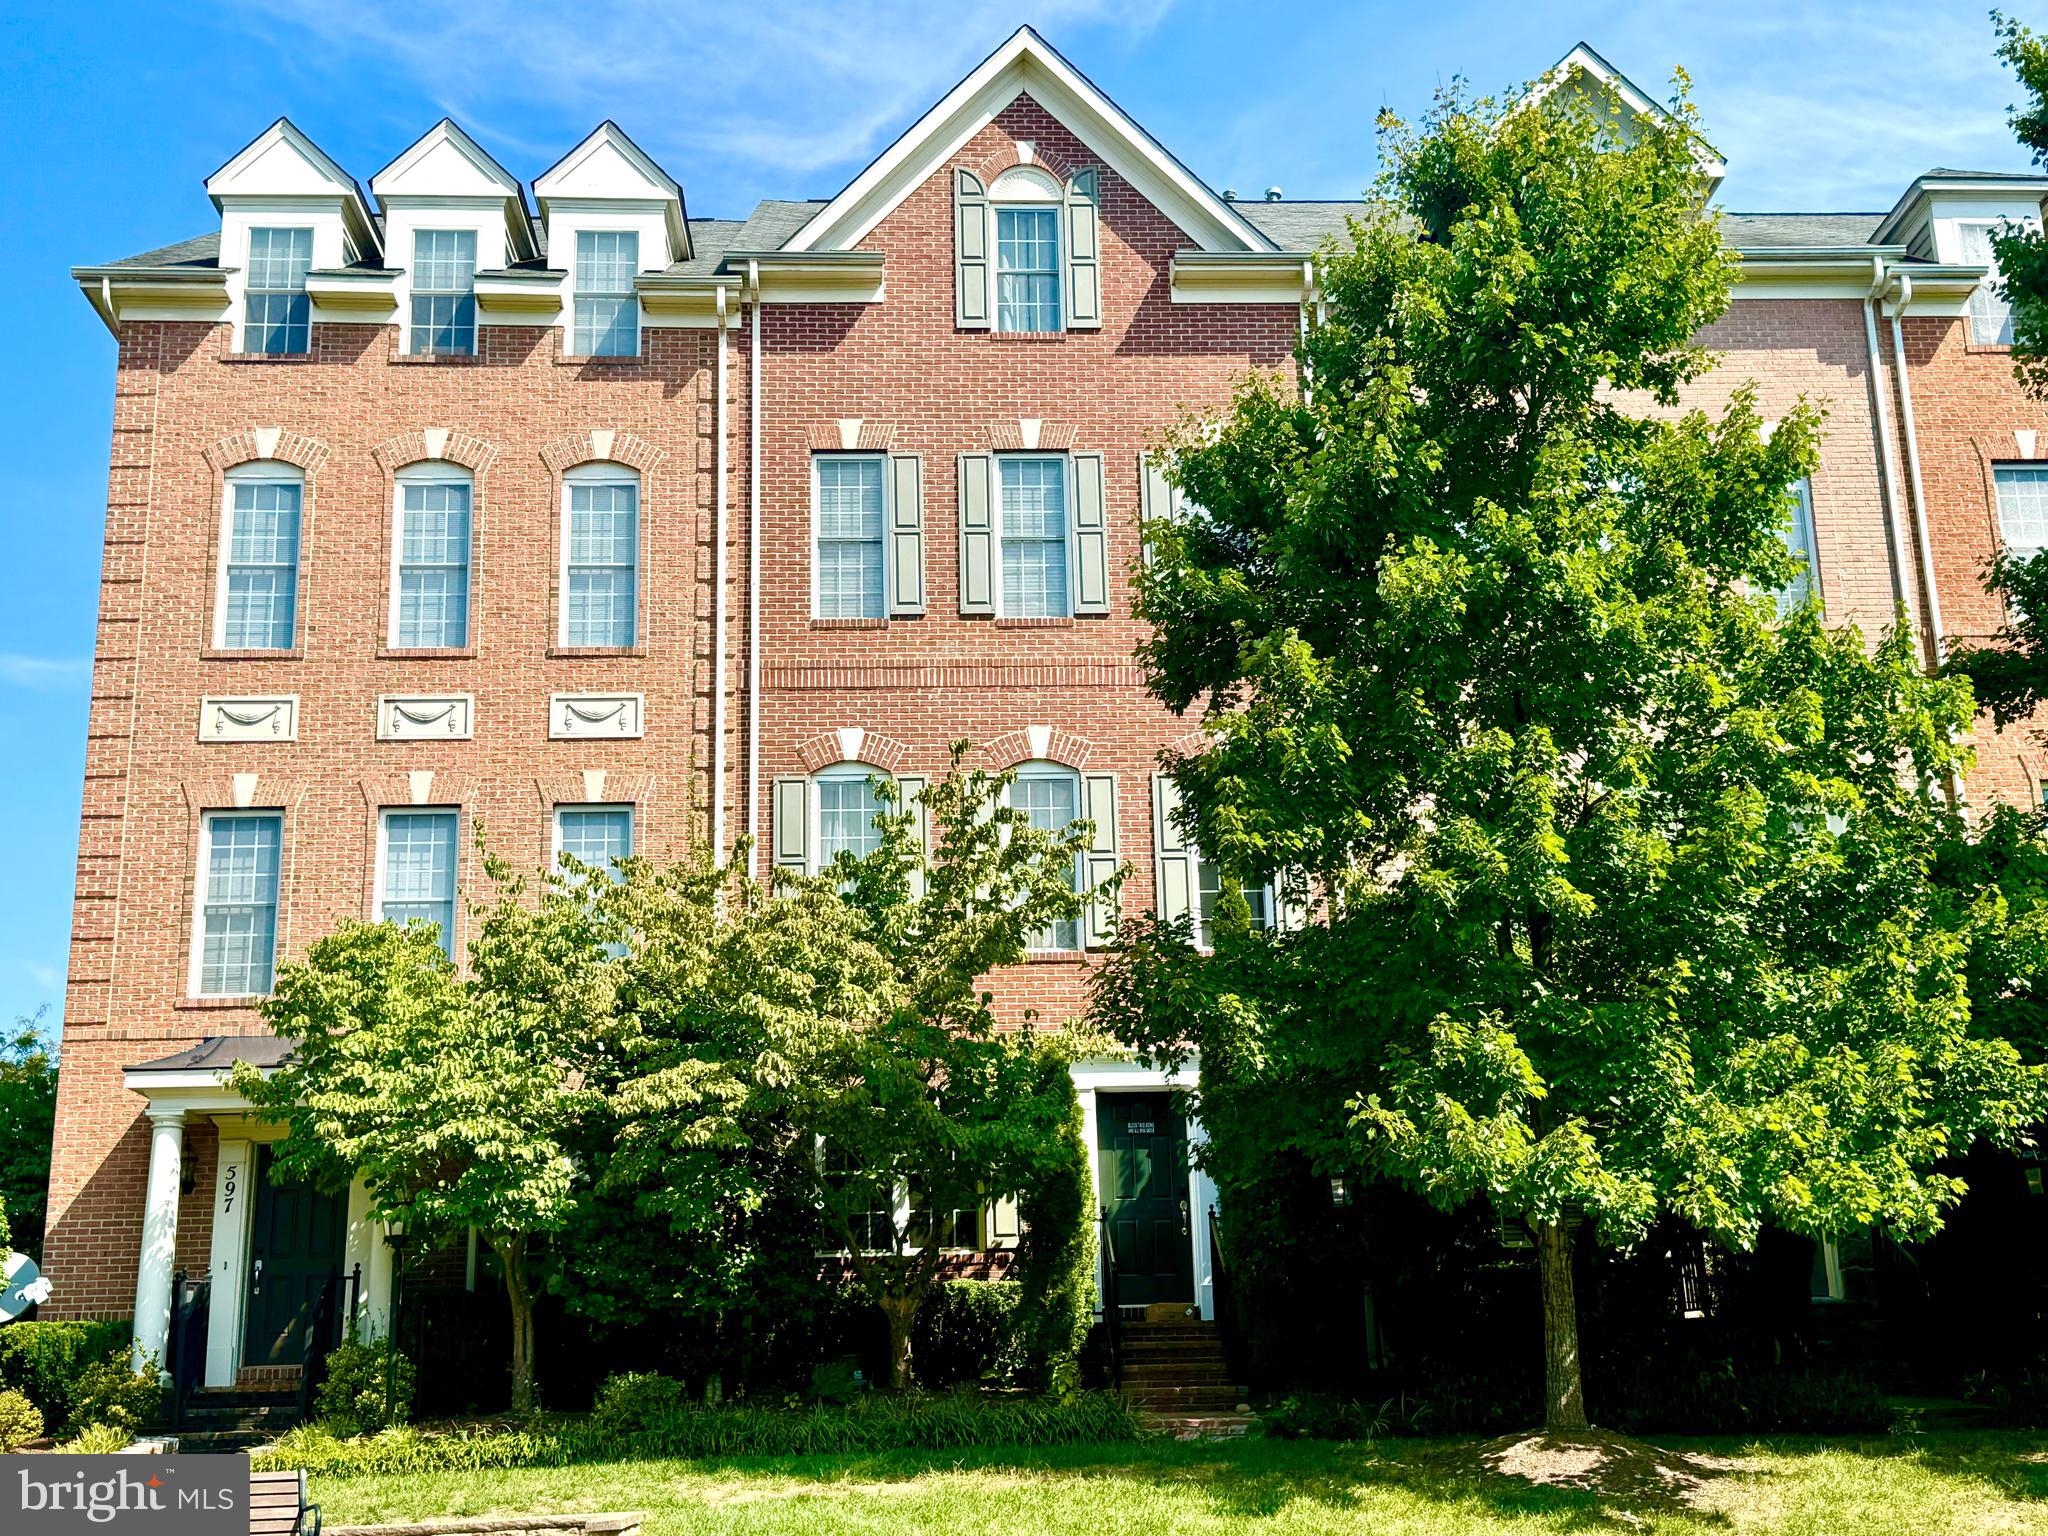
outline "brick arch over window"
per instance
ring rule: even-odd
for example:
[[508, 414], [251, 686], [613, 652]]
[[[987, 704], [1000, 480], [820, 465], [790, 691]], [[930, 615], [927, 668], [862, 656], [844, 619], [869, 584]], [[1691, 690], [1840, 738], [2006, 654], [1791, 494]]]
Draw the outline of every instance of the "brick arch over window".
[[1032, 157], [1029, 161], [1022, 158], [1015, 142], [998, 143], [977, 163], [968, 163], [963, 168], [973, 171], [985, 188], [993, 185], [997, 177], [1010, 170], [1023, 166], [1043, 170], [1063, 186], [1076, 172], [1094, 167], [1069, 159], [1057, 147], [1034, 141]]
[[905, 743], [859, 727], [848, 727], [821, 733], [801, 743], [798, 750], [807, 772], [813, 773], [841, 763], [860, 763], [893, 774], [909, 753]]
[[541, 449], [541, 457], [557, 476], [581, 464], [593, 462], [618, 463], [645, 473], [655, 470], [665, 457], [664, 452], [636, 434], [619, 429], [593, 429], [568, 434], [551, 441]]
[[1176, 758], [1190, 758], [1202, 755], [1212, 744], [1212, 738], [1206, 730], [1196, 729], [1188, 732], [1167, 745], [1164, 751]]
[[1029, 761], [1049, 761], [1076, 769], [1085, 768], [1097, 747], [1094, 742], [1060, 728], [1047, 726], [1029, 726], [997, 738], [988, 744], [985, 752], [992, 770], [1001, 771]]
[[486, 440], [445, 428], [425, 428], [394, 436], [372, 449], [373, 456], [388, 475], [419, 462], [448, 462], [468, 469], [480, 479], [498, 455], [498, 448]]
[[217, 474], [223, 474], [241, 464], [268, 461], [289, 463], [311, 476], [317, 474], [332, 453], [325, 443], [304, 434], [275, 427], [248, 427], [216, 441], [204, 450], [205, 459]]

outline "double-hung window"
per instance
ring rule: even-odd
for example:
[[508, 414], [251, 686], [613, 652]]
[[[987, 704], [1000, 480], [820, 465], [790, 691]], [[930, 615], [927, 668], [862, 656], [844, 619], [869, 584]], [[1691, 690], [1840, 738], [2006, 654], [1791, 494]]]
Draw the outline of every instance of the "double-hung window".
[[999, 614], [1004, 617], [1066, 617], [1071, 615], [1069, 571], [1070, 551], [1066, 464], [1063, 457], [1007, 455], [999, 460], [1001, 559], [1001, 590]]
[[1810, 480], [1803, 476], [1792, 488], [1793, 505], [1790, 511], [1788, 524], [1782, 535], [1789, 552], [1804, 562], [1804, 568], [1775, 593], [1780, 618], [1788, 615], [1803, 604], [1816, 592], [1818, 563]]
[[1061, 329], [1059, 212], [1056, 206], [1025, 206], [998, 207], [994, 210], [996, 269], [996, 330], [1004, 332], [1054, 332]]
[[274, 977], [283, 816], [273, 811], [255, 812], [209, 812], [202, 818], [198, 932], [191, 990], [199, 996], [251, 996], [270, 992]]
[[816, 460], [816, 617], [827, 619], [877, 619], [885, 616], [885, 543], [884, 460], [878, 455], [820, 455]]
[[476, 352], [476, 312], [474, 285], [477, 256], [477, 233], [472, 230], [416, 230], [412, 272], [411, 350], [416, 355], [471, 356]]
[[2005, 554], [2015, 558], [2030, 558], [2048, 545], [2048, 465], [2002, 464], [1993, 466], [2001, 539]]
[[633, 356], [639, 352], [639, 315], [634, 283], [639, 265], [637, 232], [587, 230], [577, 232], [574, 275], [573, 352], [581, 356]]
[[311, 265], [313, 233], [309, 228], [252, 228], [249, 233], [249, 256], [246, 274], [244, 352], [279, 355], [304, 354], [310, 350], [310, 299], [307, 292], [307, 277]]
[[1987, 276], [1972, 293], [1968, 305], [1972, 343], [2010, 346], [2014, 341], [2013, 311], [2009, 299], [1998, 291], [2000, 275], [1991, 238], [1998, 226], [1989, 221], [1961, 222], [1957, 226], [1963, 261], [1989, 267]]
[[[1055, 834], [1064, 832], [1080, 815], [1081, 797], [1079, 776], [1071, 770], [1051, 763], [1034, 763], [1020, 769], [1010, 788], [1011, 808], [1023, 813], [1031, 826]], [[1078, 918], [1054, 922], [1030, 939], [1029, 947], [1035, 950], [1068, 951], [1080, 949], [1080, 926]], [[1077, 853], [1069, 874], [1070, 887], [1077, 892], [1082, 888], [1080, 857]]]
[[563, 644], [573, 648], [625, 648], [637, 641], [638, 482], [631, 472], [617, 466], [599, 465], [571, 470], [565, 482], [563, 604]]
[[830, 870], [838, 854], [844, 851], [858, 860], [880, 848], [881, 832], [876, 820], [883, 809], [875, 787], [876, 770], [855, 763], [822, 771], [814, 781], [817, 809], [817, 855], [819, 871]]
[[274, 463], [238, 467], [227, 475], [216, 627], [218, 644], [228, 650], [290, 650], [295, 642], [303, 483], [296, 470]]
[[457, 885], [458, 813], [452, 809], [388, 811], [383, 812], [379, 919], [403, 924], [417, 921], [435, 925], [441, 948], [453, 955]]
[[[1213, 946], [1218, 906], [1224, 886], [1224, 875], [1211, 860], [1199, 859], [1197, 867], [1196, 941], [1204, 946]], [[1246, 880], [1236, 883], [1250, 911], [1250, 927], [1255, 931], [1270, 932], [1275, 924], [1275, 901], [1272, 883]]]
[[398, 479], [391, 644], [399, 648], [461, 648], [469, 643], [472, 484], [467, 476], [440, 466], [401, 471]]
[[566, 854], [580, 864], [609, 877], [616, 878], [616, 863], [631, 856], [633, 844], [633, 818], [631, 806], [558, 806], [555, 816], [555, 843], [557, 856]]

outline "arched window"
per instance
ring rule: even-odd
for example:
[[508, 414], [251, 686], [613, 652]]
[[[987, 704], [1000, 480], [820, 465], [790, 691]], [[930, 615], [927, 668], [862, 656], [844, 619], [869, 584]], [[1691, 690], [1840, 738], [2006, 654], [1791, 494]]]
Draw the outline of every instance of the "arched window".
[[393, 648], [464, 648], [470, 643], [473, 478], [464, 467], [434, 460], [405, 467], [395, 477], [389, 643]]
[[876, 782], [890, 775], [864, 764], [848, 762], [821, 770], [812, 780], [812, 800], [816, 835], [813, 843], [815, 872], [827, 871], [841, 851], [860, 859], [880, 847], [881, 833], [875, 819], [883, 809]]
[[626, 648], [637, 644], [640, 481], [636, 472], [622, 464], [603, 462], [577, 466], [564, 474], [561, 567], [561, 643], [567, 648]]
[[[1031, 826], [1058, 834], [1084, 814], [1081, 777], [1075, 770], [1050, 761], [1032, 761], [1019, 766], [1009, 791], [1010, 807], [1025, 814]], [[1053, 923], [1030, 940], [1031, 949], [1067, 952], [1081, 948], [1080, 920], [1072, 919]], [[1072, 890], [1082, 890], [1083, 873], [1081, 856], [1077, 855], [1069, 874]]]
[[1010, 332], [1052, 332], [1062, 329], [1060, 218], [1064, 194], [1057, 180], [1034, 166], [1016, 166], [1000, 175], [989, 189], [996, 281], [995, 330]]

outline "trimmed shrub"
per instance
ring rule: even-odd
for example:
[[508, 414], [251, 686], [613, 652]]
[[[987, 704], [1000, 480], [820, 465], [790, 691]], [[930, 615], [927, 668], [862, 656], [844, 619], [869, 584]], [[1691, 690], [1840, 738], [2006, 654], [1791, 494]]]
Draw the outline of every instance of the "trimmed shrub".
[[251, 1457], [254, 1470], [295, 1470], [336, 1477], [555, 1466], [594, 1461], [778, 1456], [1130, 1441], [1139, 1431], [1128, 1405], [1109, 1394], [1085, 1393], [1063, 1400], [1019, 1397], [987, 1399], [971, 1392], [937, 1395], [870, 1395], [850, 1404], [787, 1409], [747, 1406], [681, 1409], [658, 1416], [640, 1433], [618, 1436], [593, 1418], [537, 1420], [517, 1428], [467, 1428], [435, 1433], [408, 1425], [358, 1439], [342, 1439], [318, 1425], [300, 1425]]
[[2014, 1373], [1998, 1376], [1980, 1372], [1965, 1379], [1961, 1390], [1964, 1399], [1987, 1410], [1996, 1423], [2004, 1427], [2037, 1429], [2048, 1426], [2048, 1373], [2038, 1368], [2028, 1368]]
[[57, 1448], [61, 1453], [76, 1454], [115, 1454], [124, 1450], [134, 1439], [132, 1432], [120, 1426], [101, 1423], [89, 1424], [71, 1439], [60, 1444]]
[[913, 1365], [919, 1386], [936, 1390], [962, 1384], [1014, 1385], [1025, 1366], [1023, 1342], [1019, 1335], [1021, 1285], [1013, 1281], [956, 1280], [941, 1286], [919, 1310], [913, 1330]]
[[592, 1420], [603, 1430], [625, 1438], [638, 1434], [662, 1417], [689, 1409], [688, 1387], [683, 1381], [651, 1372], [630, 1372], [611, 1375], [599, 1386], [593, 1406]]
[[1889, 1432], [1897, 1415], [1880, 1391], [1864, 1377], [1845, 1371], [1742, 1370], [1726, 1359], [1690, 1373], [1644, 1374], [1633, 1382], [1616, 1417], [1629, 1433], [1714, 1434], [1752, 1433], [1861, 1434]]
[[109, 1359], [87, 1367], [71, 1389], [71, 1420], [79, 1424], [112, 1426], [131, 1432], [156, 1421], [161, 1414], [163, 1391], [154, 1355], [144, 1361], [142, 1371], [131, 1370], [125, 1359]]
[[[326, 1376], [316, 1392], [313, 1417], [339, 1435], [357, 1435], [404, 1422], [409, 1416], [416, 1380], [415, 1368], [402, 1352], [396, 1352], [388, 1340], [364, 1341], [351, 1339], [336, 1347], [328, 1356]], [[387, 1379], [392, 1387], [392, 1411], [386, 1415]]]
[[131, 1331], [127, 1321], [16, 1321], [0, 1329], [0, 1385], [20, 1392], [41, 1412], [50, 1428], [60, 1428], [70, 1416], [74, 1383], [88, 1367], [126, 1353]]
[[1013, 1274], [1020, 1287], [1016, 1327], [1022, 1384], [1064, 1396], [1079, 1391], [1078, 1361], [1094, 1313], [1096, 1260], [1092, 1155], [1083, 1135], [1084, 1118], [1067, 1070], [1051, 1063], [1046, 1070], [1057, 1071], [1072, 1096], [1062, 1140], [1067, 1159], [1060, 1173], [1019, 1194], [1019, 1210], [1024, 1229]]
[[20, 1391], [0, 1389], [0, 1453], [11, 1453], [41, 1436], [44, 1429], [44, 1416]]

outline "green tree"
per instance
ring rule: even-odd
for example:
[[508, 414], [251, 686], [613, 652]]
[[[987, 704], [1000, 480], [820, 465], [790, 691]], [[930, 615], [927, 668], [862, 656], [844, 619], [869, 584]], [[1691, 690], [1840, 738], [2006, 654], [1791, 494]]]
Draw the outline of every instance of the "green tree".
[[962, 770], [957, 751], [952, 771], [905, 808], [893, 783], [878, 780], [880, 846], [814, 877], [778, 869], [773, 899], [753, 887], [741, 893], [742, 911], [716, 923], [688, 887], [705, 873], [638, 871], [602, 898], [619, 932], [635, 936], [621, 989], [623, 1058], [612, 1106], [620, 1124], [611, 1169], [684, 1230], [715, 1231], [762, 1206], [765, 1188], [799, 1187], [889, 1327], [891, 1385], [910, 1385], [912, 1322], [942, 1275], [943, 1252], [991, 1198], [1073, 1180], [1073, 1087], [1062, 1067], [1072, 1042], [1064, 1032], [999, 1029], [983, 977], [1022, 960], [1034, 934], [1083, 911], [1075, 873], [1090, 830], [1084, 821], [1057, 835], [1038, 830], [1004, 802], [1010, 776]]
[[275, 1154], [278, 1174], [338, 1188], [359, 1173], [369, 1194], [372, 1220], [400, 1220], [429, 1235], [476, 1228], [500, 1259], [512, 1321], [511, 1396], [515, 1412], [534, 1408], [534, 1244], [569, 1219], [575, 1178], [566, 1138], [595, 1102], [585, 1072], [606, 1047], [616, 975], [595, 904], [579, 888], [590, 872], [572, 867], [545, 877], [534, 892], [501, 861], [489, 859], [494, 899], [477, 907], [467, 975], [459, 976], [431, 926], [347, 923], [281, 970], [263, 1014], [274, 1031], [299, 1042], [290, 1062], [267, 1079], [245, 1066], [236, 1082], [251, 1104], [289, 1127]]
[[32, 1256], [40, 1257], [51, 1165], [59, 1062], [42, 1030], [46, 1009], [17, 1019], [11, 1032], [0, 1036], [0, 1254], [4, 1254], [10, 1239]]
[[[1929, 1166], [1979, 1136], [2014, 1142], [2044, 1106], [2041, 1073], [1972, 1016], [1969, 957], [2005, 910], [1992, 892], [1938, 888], [1932, 869], [1963, 829], [1941, 792], [1967, 764], [1968, 683], [1922, 676], [1904, 632], [1871, 649], [1805, 607], [1780, 624], [1771, 597], [1797, 570], [1783, 543], [1792, 483], [1811, 468], [1821, 413], [1802, 404], [1766, 435], [1747, 389], [1717, 416], [1677, 411], [1681, 389], [1712, 365], [1695, 338], [1727, 305], [1731, 271], [1700, 175], [1700, 140], [1681, 84], [1670, 119], [1618, 126], [1565, 93], [1499, 105], [1446, 95], [1419, 129], [1384, 120], [1382, 216], [1319, 261], [1326, 315], [1300, 346], [1305, 391], [1277, 378], [1249, 380], [1221, 421], [1178, 431], [1174, 472], [1194, 513], [1151, 530], [1153, 558], [1138, 580], [1152, 690], [1174, 710], [1203, 709], [1207, 750], [1171, 760], [1193, 840], [1229, 875], [1277, 876], [1316, 903], [1317, 921], [1277, 941], [1226, 932], [1205, 961], [1175, 932], [1142, 931], [1104, 976], [1102, 1015], [1123, 1036], [1163, 1056], [1200, 1047], [1205, 1084], [1312, 1086], [1301, 1110], [1271, 1093], [1260, 1135], [1395, 1178], [1448, 1206], [1482, 1197], [1533, 1235], [1542, 1298], [1546, 1423], [1586, 1423], [1570, 1251], [1578, 1224], [1625, 1245], [1668, 1210], [1741, 1247], [1769, 1220], [1812, 1234], [1878, 1221], [1928, 1230], [1961, 1189]], [[1335, 1128], [1304, 1121], [1336, 1102]]]

